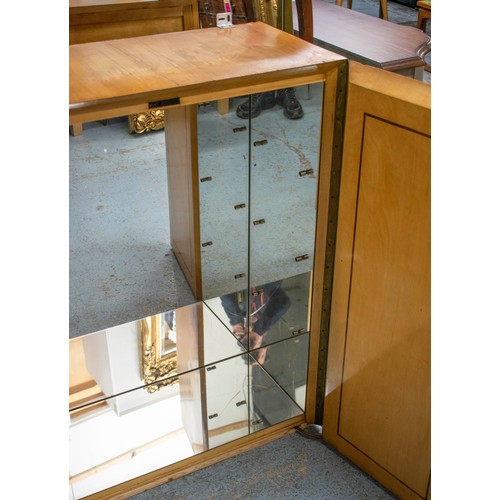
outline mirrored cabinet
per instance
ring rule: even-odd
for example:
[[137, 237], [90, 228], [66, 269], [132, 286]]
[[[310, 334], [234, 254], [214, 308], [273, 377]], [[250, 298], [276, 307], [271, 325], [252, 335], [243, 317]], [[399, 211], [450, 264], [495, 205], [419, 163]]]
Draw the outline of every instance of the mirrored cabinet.
[[[324, 438], [402, 498], [426, 498], [429, 483], [428, 410], [420, 401], [428, 389], [428, 263], [430, 146], [430, 94], [423, 83], [351, 63], [344, 58], [258, 21], [229, 28], [211, 28], [70, 46], [70, 125], [155, 110], [164, 111], [166, 181], [169, 244], [193, 297], [192, 301], [153, 311], [151, 315], [70, 338], [70, 498], [124, 498], [283, 435], [306, 423], [323, 424]], [[414, 419], [401, 409], [423, 408]], [[375, 395], [380, 392], [388, 404], [381, 408]], [[418, 359], [406, 350], [410, 343]], [[401, 457], [400, 449], [414, 450]], [[382, 428], [377, 422], [392, 422]]]
[[261, 350], [251, 352], [235, 339], [216, 311], [201, 303], [188, 306], [71, 340], [70, 364], [80, 378], [79, 391], [74, 391], [70, 399], [70, 484], [73, 497], [81, 498], [209, 450], [301, 415], [304, 411], [307, 368], [308, 334], [263, 347], [266, 361], [258, 362]]
[[[70, 482], [75, 499], [88, 496], [135, 478], [190, 457], [231, 446], [233, 442], [303, 423], [306, 419], [307, 385], [310, 368], [312, 312], [320, 307], [322, 293], [312, 293], [316, 260], [321, 268], [323, 256], [316, 259], [318, 205], [327, 211], [328, 197], [318, 189], [320, 174], [328, 182], [332, 166], [331, 130], [339, 69], [346, 60], [261, 23], [253, 23], [225, 30], [215, 29], [72, 46], [75, 73], [80, 66], [97, 67], [95, 48], [109, 50], [108, 83], [131, 85], [112, 58], [117, 49], [130, 55], [131, 73], [158, 65], [158, 58], [138, 65], [134, 52], [144, 55], [163, 49], [162, 61], [170, 68], [157, 71], [167, 76], [164, 88], [146, 97], [146, 107], [164, 109], [169, 229], [171, 247], [197, 302], [73, 339], [79, 358], [74, 359], [93, 387], [87, 395], [75, 393], [70, 411], [71, 463]], [[85, 122], [91, 117], [113, 115], [124, 105], [134, 112], [135, 102], [117, 103], [118, 95], [103, 97], [112, 90], [108, 85], [85, 85], [84, 73], [71, 76], [75, 92], [82, 92], [70, 109], [76, 121]], [[234, 57], [243, 43], [248, 56]], [[192, 58], [199, 62], [199, 71], [192, 70]], [[130, 101], [130, 89], [118, 98]], [[101, 94], [96, 101], [86, 92]], [[142, 465], [133, 468], [131, 457]], [[139, 420], [149, 424], [136, 427]]]

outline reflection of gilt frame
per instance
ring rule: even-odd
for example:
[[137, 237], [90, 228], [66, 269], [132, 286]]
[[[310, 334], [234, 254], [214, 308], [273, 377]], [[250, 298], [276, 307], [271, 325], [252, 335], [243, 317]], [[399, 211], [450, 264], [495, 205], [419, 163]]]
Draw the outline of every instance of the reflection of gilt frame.
[[178, 377], [171, 377], [177, 374], [177, 357], [175, 349], [162, 356], [161, 351], [164, 332], [162, 325], [162, 315], [160, 314], [140, 320], [139, 324], [141, 377], [147, 385], [145, 388], [148, 392], [152, 393], [178, 382]]
[[128, 119], [129, 131], [131, 133], [142, 133], [153, 130], [162, 130], [164, 127], [164, 110], [153, 110], [153, 111], [129, 115]]

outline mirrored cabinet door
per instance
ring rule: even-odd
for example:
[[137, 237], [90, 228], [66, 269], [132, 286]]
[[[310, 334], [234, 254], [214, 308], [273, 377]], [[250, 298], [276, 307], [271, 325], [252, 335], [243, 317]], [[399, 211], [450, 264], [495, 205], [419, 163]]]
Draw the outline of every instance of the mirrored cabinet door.
[[323, 84], [313, 84], [292, 89], [304, 115], [289, 117], [277, 90], [267, 104], [254, 95], [225, 100], [226, 108], [216, 101], [168, 109], [166, 116], [167, 167], [172, 248], [193, 293], [202, 301], [74, 339], [72, 362], [80, 378], [70, 385], [71, 490], [77, 499], [304, 414], [308, 366], [312, 272], [315, 246], [316, 205]]
[[[78, 499], [227, 443], [303, 413], [303, 382], [305, 371], [303, 364], [297, 361], [297, 353], [301, 350], [296, 338], [270, 347], [270, 356], [275, 362], [269, 366], [276, 378], [256, 359], [263, 353], [258, 350], [251, 353], [238, 354], [227, 359], [158, 380], [156, 384], [135, 386], [111, 396], [102, 395], [99, 399], [73, 406], [69, 414], [70, 489], [74, 498]], [[219, 337], [206, 334], [205, 339], [207, 352], [216, 350]], [[101, 363], [101, 370], [110, 373], [114, 361], [104, 356], [92, 363]], [[122, 363], [122, 370], [135, 371], [135, 363]], [[72, 369], [79, 362], [76, 350], [72, 359]], [[239, 344], [226, 330], [228, 343]], [[281, 358], [286, 349], [291, 363]], [[211, 314], [200, 304], [199, 312]], [[193, 313], [186, 309], [182, 313]]]
[[249, 135], [248, 120], [242, 120], [235, 115], [234, 109], [236, 105], [233, 99], [228, 110], [222, 110], [222, 103], [215, 101], [198, 105], [197, 118], [197, 136], [199, 189], [199, 214], [201, 255], [202, 297], [207, 299], [246, 288], [248, 261], [248, 229], [249, 153], [248, 149]]
[[251, 121], [251, 176], [250, 181], [251, 225], [250, 242], [251, 286], [297, 275], [311, 270], [314, 249], [316, 218], [316, 198], [319, 160], [320, 132], [322, 113], [322, 83], [278, 90], [274, 92], [276, 104]]
[[316, 206], [323, 91], [323, 83], [277, 90], [273, 92], [275, 104], [251, 121], [250, 220], [250, 295], [259, 294], [251, 309], [254, 317], [250, 322], [257, 325], [257, 332], [264, 336], [263, 343], [270, 343], [287, 337], [301, 334], [309, 330], [309, 310], [315, 242], [316, 220]]

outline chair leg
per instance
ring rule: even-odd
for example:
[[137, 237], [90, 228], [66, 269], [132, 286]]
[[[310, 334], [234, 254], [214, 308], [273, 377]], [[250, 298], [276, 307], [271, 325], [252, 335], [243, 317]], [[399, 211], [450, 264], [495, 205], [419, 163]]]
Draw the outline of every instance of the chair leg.
[[379, 9], [379, 18], [381, 18], [385, 20], [388, 20], [388, 11], [387, 0], [380, 0]]
[[427, 21], [431, 18], [430, 11], [420, 8], [418, 12], [417, 27], [417, 28], [422, 30], [422, 31], [426, 32]]
[[[352, 0], [347, 0], [347, 8], [352, 9]], [[343, 4], [343, 0], [336, 0], [336, 2], [335, 2], [337, 6], [342, 6]]]

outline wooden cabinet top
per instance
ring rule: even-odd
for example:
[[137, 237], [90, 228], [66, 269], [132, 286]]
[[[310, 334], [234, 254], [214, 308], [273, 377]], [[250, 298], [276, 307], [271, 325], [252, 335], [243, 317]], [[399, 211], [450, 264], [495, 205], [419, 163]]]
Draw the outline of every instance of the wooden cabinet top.
[[241, 93], [250, 90], [257, 92], [274, 82], [298, 84], [313, 80], [317, 74], [317, 81], [323, 80], [326, 73], [345, 61], [345, 57], [306, 42], [299, 38], [260, 22], [237, 25], [233, 28], [211, 28], [74, 45], [69, 47], [69, 75], [70, 117], [89, 109], [122, 108], [161, 100], [180, 99], [180, 104], [189, 103], [182, 100], [187, 96], [200, 95], [211, 93], [216, 96], [235, 89]]
[[74, 8], [85, 7], [90, 7], [101, 6], [106, 5], [106, 6], [127, 4], [136, 3], [157, 2], [162, 0], [69, 0], [69, 5], [70, 9]]

